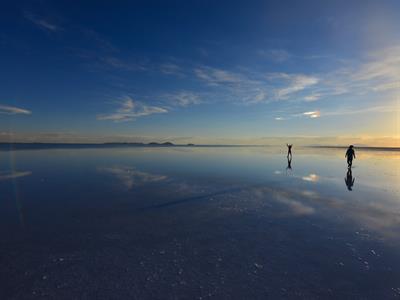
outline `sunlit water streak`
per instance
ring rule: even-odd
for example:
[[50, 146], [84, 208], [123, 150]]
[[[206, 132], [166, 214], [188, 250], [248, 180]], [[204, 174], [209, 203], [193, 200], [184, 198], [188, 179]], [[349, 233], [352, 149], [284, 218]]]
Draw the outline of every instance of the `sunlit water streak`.
[[11, 172], [0, 172], [0, 181], [9, 179], [12, 181], [13, 193], [13, 198], [15, 202], [16, 207], [18, 211], [19, 222], [21, 227], [24, 228], [25, 224], [23, 210], [21, 202], [19, 198], [18, 182], [17, 180], [18, 178], [31, 175], [32, 172], [28, 171], [17, 171], [15, 168], [15, 152], [13, 151], [9, 151]]

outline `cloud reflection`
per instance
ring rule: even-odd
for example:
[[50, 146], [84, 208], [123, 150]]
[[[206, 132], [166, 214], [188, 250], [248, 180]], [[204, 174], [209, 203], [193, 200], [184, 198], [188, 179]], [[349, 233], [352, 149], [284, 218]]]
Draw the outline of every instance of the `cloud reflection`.
[[0, 171], [0, 181], [4, 180], [13, 179], [21, 177], [23, 177], [31, 175], [33, 173], [30, 171], [13, 171], [15, 172]]
[[147, 183], [160, 181], [165, 180], [168, 176], [161, 175], [157, 175], [139, 171], [132, 167], [120, 166], [115, 166], [113, 167], [101, 167], [97, 168], [98, 171], [108, 173], [115, 176], [122, 184], [128, 190], [135, 186], [139, 186]]
[[255, 196], [255, 198], [262, 202], [270, 199], [274, 202], [283, 204], [288, 207], [288, 212], [282, 215], [304, 216], [314, 214], [328, 219], [335, 215], [339, 215], [346, 219], [348, 222], [356, 224], [357, 228], [366, 228], [389, 238], [397, 238], [400, 225], [400, 216], [398, 210], [398, 203], [388, 199], [380, 198], [378, 202], [372, 193], [366, 198], [364, 194], [360, 194], [357, 198], [345, 198], [325, 196], [316, 191], [310, 190], [284, 189], [273, 189], [266, 187], [255, 187], [249, 189], [249, 192]]
[[316, 182], [318, 181], [320, 177], [318, 175], [314, 174], [309, 174], [308, 176], [304, 176], [301, 178], [305, 181]]
[[306, 215], [314, 214], [315, 210], [312, 206], [305, 205], [305, 204], [300, 201], [293, 199], [290, 194], [285, 193], [281, 192], [275, 192], [274, 199], [275, 200], [287, 206], [293, 215], [299, 216]]

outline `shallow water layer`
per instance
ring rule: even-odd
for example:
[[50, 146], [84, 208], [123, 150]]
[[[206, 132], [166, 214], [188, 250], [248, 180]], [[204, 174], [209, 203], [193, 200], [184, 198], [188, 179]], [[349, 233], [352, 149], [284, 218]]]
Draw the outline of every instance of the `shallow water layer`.
[[348, 171], [343, 149], [293, 148], [293, 158], [289, 165], [283, 149], [268, 147], [123, 147], [94, 149], [30, 149], [0, 152], [0, 261], [0, 299], [52, 298], [57, 299], [133, 299], [214, 299], [317, 298], [358, 298], [379, 299], [400, 297], [400, 157], [397, 151], [358, 151], [352, 169]]

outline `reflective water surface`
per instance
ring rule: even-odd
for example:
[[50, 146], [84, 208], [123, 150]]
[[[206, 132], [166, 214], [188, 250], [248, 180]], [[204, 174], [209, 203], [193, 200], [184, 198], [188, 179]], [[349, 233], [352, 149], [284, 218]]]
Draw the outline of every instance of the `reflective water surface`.
[[343, 149], [294, 148], [292, 161], [288, 160], [284, 149], [265, 147], [121, 147], [122, 148], [44, 149], [0, 151], [0, 257], [1, 299], [31, 299], [40, 298], [63, 299], [202, 299], [206, 298], [227, 299], [304, 298], [385, 299], [400, 298], [400, 152], [356, 150], [357, 156], [352, 169], [348, 171]]

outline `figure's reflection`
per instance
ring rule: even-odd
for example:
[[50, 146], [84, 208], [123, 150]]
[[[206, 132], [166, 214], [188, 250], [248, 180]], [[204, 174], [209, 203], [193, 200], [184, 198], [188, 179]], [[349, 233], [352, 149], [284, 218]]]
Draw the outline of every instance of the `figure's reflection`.
[[350, 168], [349, 167], [346, 174], [345, 183], [346, 185], [348, 190], [351, 191], [352, 191], [352, 188], [354, 184], [355, 178], [353, 178], [352, 173], [352, 169]]
[[292, 156], [290, 155], [291, 156], [287, 156], [287, 164], [288, 164], [286, 168], [286, 171], [290, 170], [291, 172], [292, 168], [291, 164], [292, 160]]

